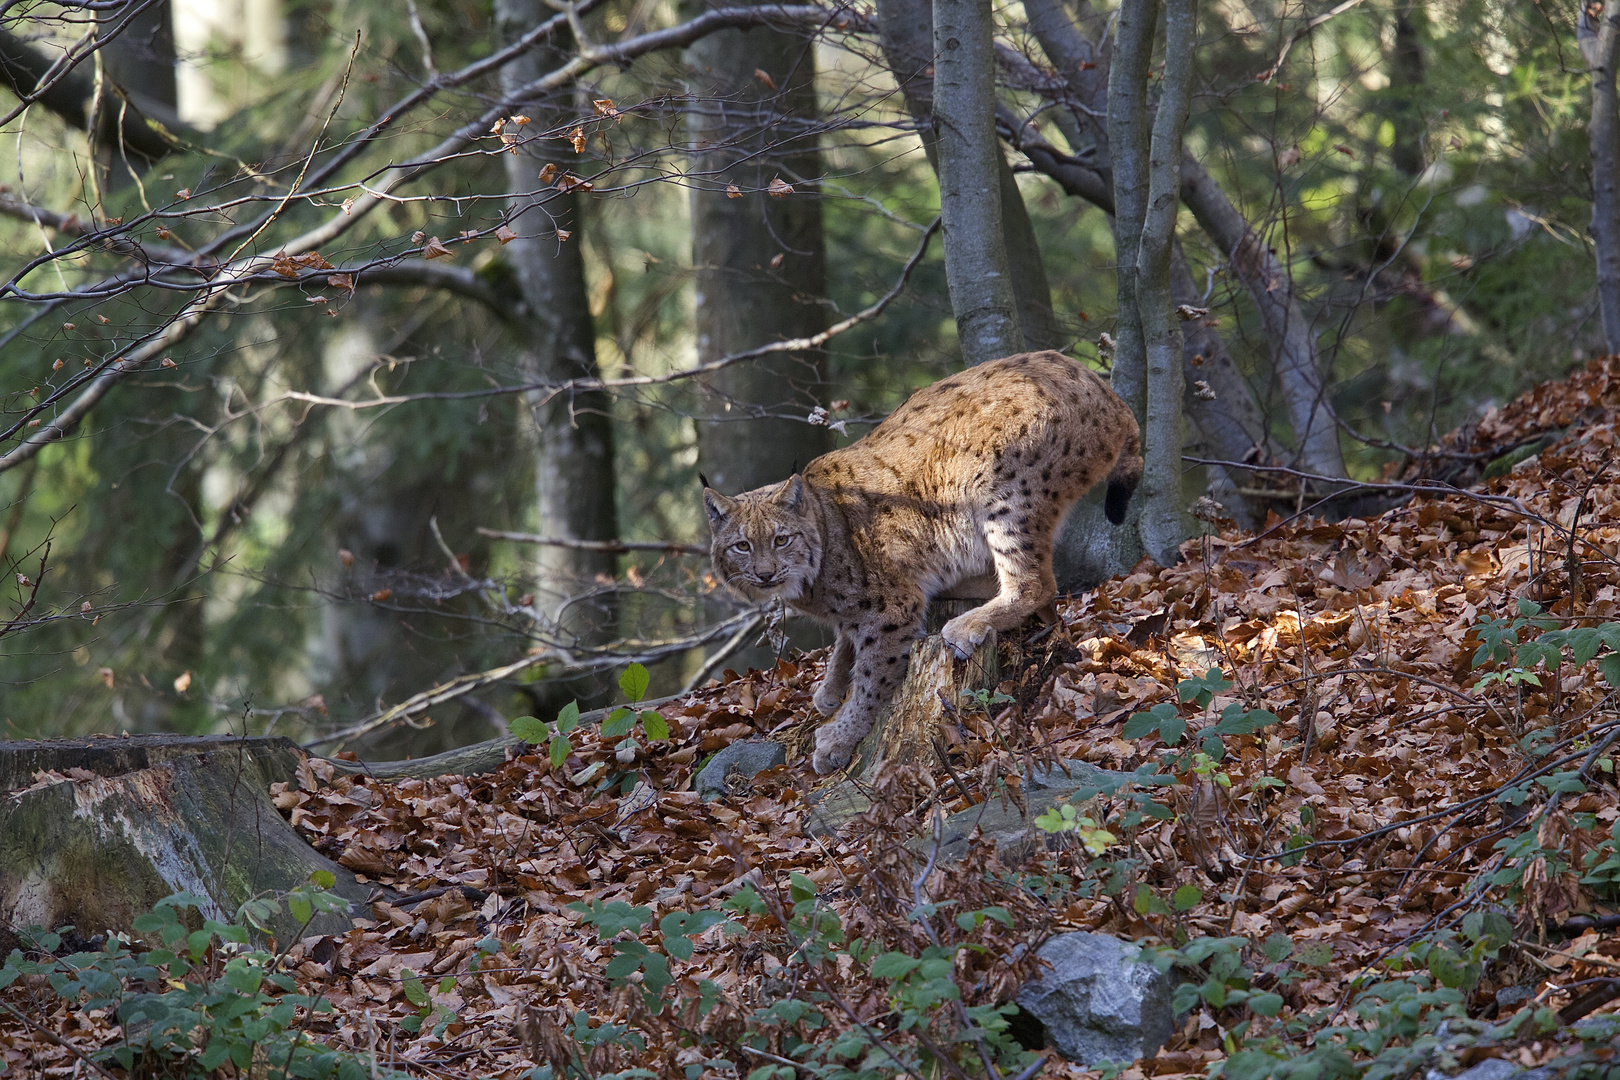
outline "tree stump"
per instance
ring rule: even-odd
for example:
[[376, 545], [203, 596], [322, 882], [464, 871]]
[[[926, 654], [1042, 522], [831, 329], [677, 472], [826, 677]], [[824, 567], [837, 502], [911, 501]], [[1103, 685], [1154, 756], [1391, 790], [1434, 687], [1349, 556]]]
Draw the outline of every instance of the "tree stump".
[[[204, 900], [203, 915], [221, 921], [233, 919], [242, 901], [257, 895], [285, 892], [308, 883], [312, 872], [328, 871], [337, 879], [333, 891], [362, 911], [373, 889], [344, 867], [318, 853], [294, 831], [271, 802], [270, 785], [295, 782], [304, 751], [284, 737], [143, 735], [0, 743], [0, 901], [0, 956], [15, 944], [7, 928], [74, 926], [82, 937], [131, 928], [133, 919], [176, 891], [190, 892]], [[387, 778], [469, 775], [496, 770], [517, 740], [509, 735], [422, 759], [373, 763], [332, 760], [335, 769]], [[316, 916], [304, 934], [344, 933], [350, 920], [335, 913]], [[282, 939], [301, 928], [285, 915], [270, 927]], [[581, 722], [601, 721], [610, 709], [582, 714]]]
[[[301, 752], [289, 739], [143, 735], [120, 738], [0, 743], [0, 777], [8, 794], [0, 802], [0, 917], [13, 928], [74, 926], [82, 937], [131, 927], [133, 920], [167, 895], [184, 890], [204, 899], [203, 915], [228, 922], [246, 898], [308, 884], [312, 872], [326, 870], [337, 878], [333, 892], [361, 906], [370, 892], [350, 871], [319, 854], [294, 832], [270, 801], [270, 784], [295, 780]], [[342, 914], [317, 915], [304, 934], [343, 933], [352, 925]], [[300, 926], [285, 914], [271, 928], [280, 938], [299, 932]], [[0, 953], [14, 944], [0, 939]]]
[[869, 733], [856, 748], [847, 776], [822, 792], [811, 820], [811, 830], [824, 834], [835, 834], [850, 820], [870, 807], [870, 800], [863, 790], [881, 768], [890, 763], [908, 764], [937, 759], [944, 746], [943, 732], [962, 703], [963, 692], [993, 690], [1000, 678], [1000, 647], [993, 631], [966, 661], [959, 660], [938, 632], [949, 619], [982, 603], [977, 600], [936, 600], [930, 604], [927, 622], [928, 635], [913, 644], [905, 679]]

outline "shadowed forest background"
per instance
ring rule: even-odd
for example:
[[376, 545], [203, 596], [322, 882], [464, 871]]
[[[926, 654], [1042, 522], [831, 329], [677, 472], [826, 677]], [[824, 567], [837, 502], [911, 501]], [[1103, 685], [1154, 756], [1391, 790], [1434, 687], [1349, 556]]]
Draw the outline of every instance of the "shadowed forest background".
[[[1006, 261], [1016, 307], [1011, 348], [1055, 348], [1103, 370], [1113, 364], [1118, 302], [1107, 76], [1119, 19], [1104, 3], [1029, 0], [969, 10], [994, 22], [995, 141], [952, 125], [927, 4], [883, 0], [875, 8], [722, 6], [664, 0], [496, 1], [127, 0], [79, 7], [0, 2], [0, 259], [0, 581], [0, 718], [6, 739], [154, 729], [324, 737], [378, 720], [366, 756], [427, 752], [502, 732], [506, 719], [604, 695], [627, 659], [648, 663], [655, 693], [672, 693], [722, 667], [762, 666], [785, 641], [768, 616], [729, 601], [708, 574], [697, 474], [729, 493], [786, 478], [796, 464], [863, 433], [911, 391], [962, 366], [958, 324], [976, 315], [945, 264], [971, 230], [937, 227], [944, 192], [982, 177], [1001, 220], [974, 219]], [[1295, 513], [1334, 491], [1321, 477], [1476, 476], [1484, 463], [1424, 451], [1529, 384], [1613, 350], [1605, 332], [1603, 216], [1618, 179], [1591, 151], [1614, 139], [1614, 28], [1602, 4], [1413, 0], [1325, 3], [1213, 0], [1199, 8], [1195, 50], [1149, 61], [1148, 92], [1177, 70], [1192, 78], [1171, 281], [1185, 336], [1185, 457], [1273, 468], [1186, 468], [1183, 503], [1207, 489], [1242, 524]], [[794, 644], [816, 645], [816, 631], [786, 624]]]

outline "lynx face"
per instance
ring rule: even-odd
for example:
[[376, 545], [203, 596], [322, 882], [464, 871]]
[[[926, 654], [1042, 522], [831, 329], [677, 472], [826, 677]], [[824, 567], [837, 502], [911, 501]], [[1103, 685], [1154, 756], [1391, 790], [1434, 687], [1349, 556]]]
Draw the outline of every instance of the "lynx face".
[[798, 474], [783, 483], [729, 498], [707, 487], [702, 494], [711, 529], [711, 555], [713, 566], [728, 588], [754, 603], [777, 598], [789, 602], [798, 599], [820, 570], [821, 538], [814, 520], [805, 515], [804, 485]]

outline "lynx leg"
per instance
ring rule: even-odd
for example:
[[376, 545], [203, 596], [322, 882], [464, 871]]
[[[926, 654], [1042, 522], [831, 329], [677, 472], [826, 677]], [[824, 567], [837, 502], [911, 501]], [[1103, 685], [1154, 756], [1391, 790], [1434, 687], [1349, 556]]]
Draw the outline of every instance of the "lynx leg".
[[[905, 674], [911, 646], [922, 609], [922, 598], [918, 596], [900, 611], [865, 620], [857, 625], [853, 642], [853, 669], [849, 694], [836, 716], [817, 729], [813, 764], [816, 772], [825, 775], [847, 766], [857, 745], [871, 730], [881, 709], [888, 703]], [[892, 616], [896, 621], [882, 621]]]
[[1049, 523], [1030, 523], [1036, 527], [1021, 531], [1010, 521], [991, 521], [984, 524], [984, 534], [991, 552], [1000, 587], [998, 594], [983, 605], [950, 620], [943, 629], [942, 636], [959, 658], [967, 659], [993, 628], [998, 631], [1014, 628], [1031, 614], [1051, 605], [1056, 593], [1051, 550], [1053, 526]]
[[854, 644], [853, 631], [840, 628], [837, 632], [834, 650], [827, 663], [823, 678], [815, 693], [812, 704], [819, 714], [830, 717], [834, 715], [843, 701], [849, 686], [851, 669], [854, 657]]

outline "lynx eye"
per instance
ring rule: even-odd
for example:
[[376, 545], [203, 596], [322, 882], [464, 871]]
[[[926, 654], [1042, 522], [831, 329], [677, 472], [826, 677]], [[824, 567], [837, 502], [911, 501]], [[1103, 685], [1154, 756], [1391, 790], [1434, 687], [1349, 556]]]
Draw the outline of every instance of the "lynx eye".
[[775, 537], [774, 546], [778, 548], [784, 547], [791, 542], [792, 537], [787, 534], [780, 534]]
[[744, 540], [743, 541], [739, 541], [732, 545], [733, 550], [744, 553], [750, 552], [750, 545], [748, 541]]

